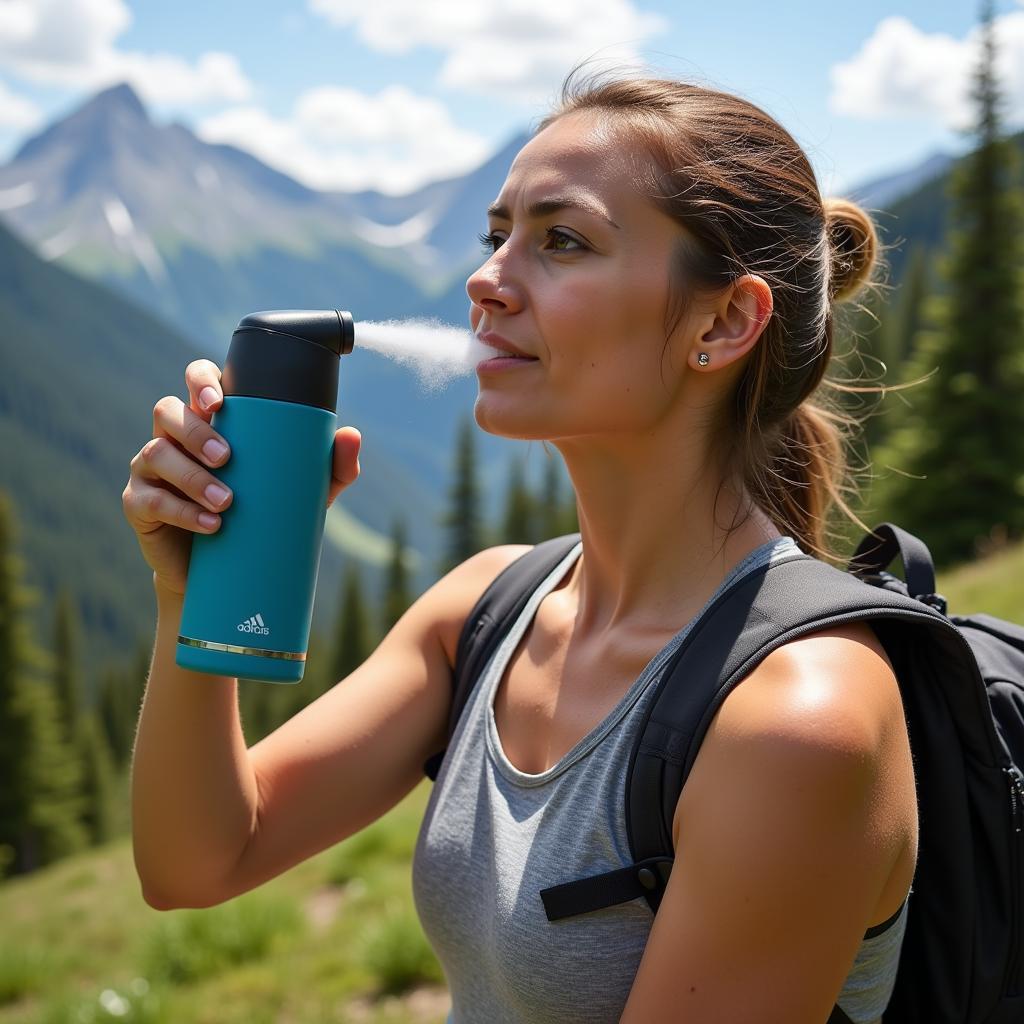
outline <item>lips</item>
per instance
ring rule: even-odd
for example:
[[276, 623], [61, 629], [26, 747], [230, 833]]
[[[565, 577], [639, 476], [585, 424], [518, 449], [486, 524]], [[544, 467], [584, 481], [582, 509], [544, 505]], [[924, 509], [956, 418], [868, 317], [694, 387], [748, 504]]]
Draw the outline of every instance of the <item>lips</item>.
[[532, 356], [522, 350], [506, 339], [492, 332], [486, 332], [478, 335], [479, 340], [491, 348], [498, 350], [511, 356], [526, 359], [536, 359], [537, 357]]

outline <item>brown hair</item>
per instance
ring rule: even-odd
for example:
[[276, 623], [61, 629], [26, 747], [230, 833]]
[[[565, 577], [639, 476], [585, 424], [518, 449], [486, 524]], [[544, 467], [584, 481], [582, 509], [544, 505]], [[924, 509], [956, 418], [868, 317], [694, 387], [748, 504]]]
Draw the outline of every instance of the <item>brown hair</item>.
[[823, 383], [837, 391], [883, 391], [887, 389], [852, 387], [824, 378], [833, 347], [833, 303], [854, 297], [865, 288], [886, 287], [872, 278], [882, 249], [870, 216], [852, 201], [822, 197], [812, 167], [797, 141], [767, 113], [741, 97], [682, 81], [639, 78], [601, 80], [601, 74], [578, 80], [579, 65], [565, 78], [560, 104], [538, 124], [537, 133], [565, 114], [597, 110], [622, 126], [648, 159], [636, 160], [638, 188], [686, 230], [673, 260], [673, 280], [694, 282], [688, 293], [675, 287], [666, 311], [666, 335], [670, 335], [686, 311], [694, 289], [714, 292], [746, 274], [759, 274], [772, 289], [774, 310], [748, 359], [731, 400], [718, 409], [711, 429], [726, 442], [714, 451], [729, 476], [744, 483], [753, 501], [806, 551], [838, 563], [841, 557], [830, 547], [827, 516], [835, 504], [865, 531], [869, 531], [844, 500], [844, 492], [857, 491], [845, 448], [862, 423], [842, 411], [835, 397], [815, 394]]

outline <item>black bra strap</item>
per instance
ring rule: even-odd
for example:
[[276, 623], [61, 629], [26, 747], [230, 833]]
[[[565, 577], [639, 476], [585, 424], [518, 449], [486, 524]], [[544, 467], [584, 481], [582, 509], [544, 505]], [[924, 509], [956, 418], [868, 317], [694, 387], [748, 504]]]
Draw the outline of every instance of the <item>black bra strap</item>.
[[907, 904], [908, 896], [894, 913], [886, 920], [868, 929], [863, 938], [867, 939], [875, 937], [889, 929], [897, 920]]

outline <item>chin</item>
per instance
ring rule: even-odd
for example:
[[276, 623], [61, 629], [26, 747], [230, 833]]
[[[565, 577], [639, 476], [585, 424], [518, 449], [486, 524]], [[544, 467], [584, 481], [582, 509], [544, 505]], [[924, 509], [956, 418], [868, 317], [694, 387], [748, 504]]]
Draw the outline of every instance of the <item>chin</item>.
[[518, 440], [550, 440], [554, 435], [552, 423], [546, 424], [530, 412], [536, 412], [520, 403], [514, 408], [498, 409], [482, 395], [478, 395], [473, 411], [476, 424], [484, 431], [493, 435]]

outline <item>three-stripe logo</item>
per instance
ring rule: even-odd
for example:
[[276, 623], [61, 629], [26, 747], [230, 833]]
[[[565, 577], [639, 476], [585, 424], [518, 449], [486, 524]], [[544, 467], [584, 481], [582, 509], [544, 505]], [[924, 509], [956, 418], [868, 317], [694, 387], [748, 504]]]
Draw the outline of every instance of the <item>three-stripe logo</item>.
[[269, 635], [269, 628], [266, 627], [263, 619], [260, 613], [259, 613], [238, 624], [237, 629], [242, 632], [263, 635]]

